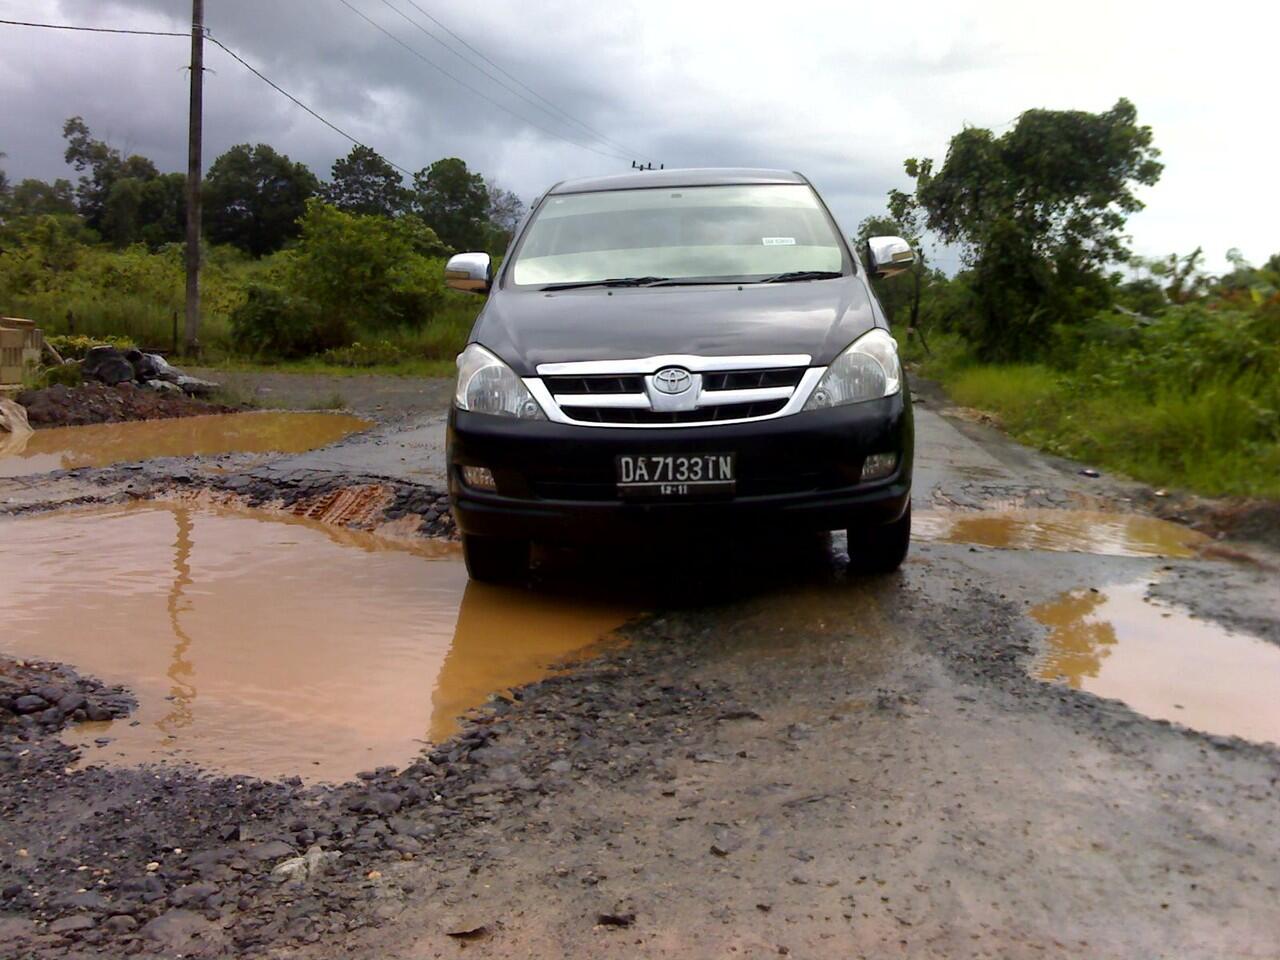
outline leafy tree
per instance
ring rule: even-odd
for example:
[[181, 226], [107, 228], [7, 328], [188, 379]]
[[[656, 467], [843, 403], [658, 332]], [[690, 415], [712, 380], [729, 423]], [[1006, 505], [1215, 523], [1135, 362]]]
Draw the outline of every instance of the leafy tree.
[[456, 250], [478, 250], [483, 248], [486, 237], [486, 226], [489, 209], [489, 192], [481, 175], [469, 171], [464, 161], [457, 158], [444, 158], [414, 176], [414, 210], [445, 244]]
[[526, 212], [526, 205], [516, 194], [499, 186], [494, 182], [486, 181], [486, 188], [488, 195], [487, 221], [485, 227], [485, 239], [483, 248], [492, 255], [498, 256], [504, 253]]
[[303, 163], [295, 163], [266, 144], [243, 144], [231, 148], [215, 160], [205, 180], [203, 201], [205, 233], [211, 242], [231, 244], [257, 257], [279, 250], [299, 233], [298, 219], [307, 211], [307, 201], [318, 193], [320, 183]]
[[169, 243], [183, 243], [185, 236], [186, 199], [186, 175], [172, 172], [148, 179], [124, 178], [116, 181], [107, 197], [101, 229], [104, 238], [121, 246], [136, 242], [142, 242], [153, 248]]
[[65, 161], [82, 174], [76, 192], [78, 209], [90, 227], [98, 231], [107, 239], [123, 246], [139, 239], [136, 232], [121, 232], [123, 225], [131, 220], [117, 211], [114, 215], [112, 228], [107, 228], [112, 191], [121, 180], [149, 181], [158, 177], [159, 173], [153, 162], [139, 155], [125, 156], [117, 149], [100, 140], [93, 139], [85, 121], [79, 116], [67, 119], [62, 133], [67, 142]]
[[51, 184], [41, 180], [28, 178], [20, 182], [9, 191], [7, 215], [14, 217], [20, 217], [50, 215], [76, 215], [76, 209], [74, 188], [68, 179], [59, 179]]
[[370, 148], [356, 145], [346, 157], [336, 160], [332, 167], [332, 181], [324, 189], [323, 194], [326, 201], [340, 210], [354, 214], [396, 217], [407, 211], [411, 194], [403, 185], [403, 177], [390, 163]]
[[1129, 215], [1143, 207], [1131, 188], [1156, 183], [1162, 170], [1149, 127], [1137, 125], [1134, 104], [1121, 98], [1110, 110], [1095, 114], [1079, 111], [1030, 110], [1022, 114], [1013, 128], [998, 138], [987, 129], [967, 128], [951, 139], [945, 162], [936, 171], [932, 160], [911, 158], [904, 166], [916, 183], [914, 198], [925, 214], [925, 226], [945, 241], [961, 245], [972, 272], [973, 307], [966, 332], [985, 359], [1015, 359], [1034, 355], [1047, 347], [1054, 325], [1075, 323], [1111, 302], [1112, 290], [1104, 268], [1127, 257], [1119, 231]]

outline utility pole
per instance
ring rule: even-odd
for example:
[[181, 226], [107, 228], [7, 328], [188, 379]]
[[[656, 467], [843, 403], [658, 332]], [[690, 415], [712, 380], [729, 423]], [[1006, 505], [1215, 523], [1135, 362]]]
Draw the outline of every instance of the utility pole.
[[186, 354], [194, 356], [199, 352], [200, 296], [199, 284], [201, 225], [202, 214], [201, 201], [203, 84], [204, 0], [193, 0], [190, 78], [189, 137], [187, 187], [186, 260], [186, 289], [184, 343]]

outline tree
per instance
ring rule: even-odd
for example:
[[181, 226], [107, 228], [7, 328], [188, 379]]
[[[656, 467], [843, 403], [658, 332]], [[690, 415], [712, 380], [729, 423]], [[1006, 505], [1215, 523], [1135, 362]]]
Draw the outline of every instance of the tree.
[[488, 196], [487, 223], [485, 250], [494, 255], [501, 255], [509, 244], [526, 211], [526, 204], [516, 194], [488, 180], [485, 185]]
[[7, 214], [13, 217], [23, 217], [49, 215], [68, 215], [73, 216], [77, 213], [73, 185], [67, 179], [59, 179], [51, 184], [41, 180], [28, 178], [15, 185], [9, 192]]
[[1015, 359], [1034, 355], [1047, 347], [1054, 325], [1078, 323], [1083, 317], [1109, 304], [1113, 292], [1104, 268], [1128, 257], [1119, 232], [1129, 214], [1142, 208], [1132, 185], [1154, 185], [1162, 171], [1149, 127], [1137, 125], [1134, 104], [1122, 98], [1108, 111], [1096, 114], [1079, 111], [1030, 110], [1022, 114], [1013, 128], [998, 138], [987, 129], [967, 128], [952, 138], [944, 164], [935, 172], [932, 159], [907, 159], [905, 169], [916, 182], [914, 200], [925, 213], [925, 225], [944, 241], [960, 244], [971, 270], [974, 306], [966, 332], [986, 359]]
[[137, 231], [121, 233], [121, 225], [126, 221], [117, 210], [111, 230], [106, 228], [112, 191], [119, 181], [129, 179], [146, 182], [157, 178], [159, 173], [153, 162], [139, 155], [125, 156], [117, 149], [100, 140], [93, 139], [85, 121], [79, 116], [68, 119], [64, 124], [63, 135], [67, 142], [64, 160], [82, 174], [76, 192], [78, 209], [90, 227], [100, 232], [104, 238], [121, 245], [137, 242]]
[[370, 148], [358, 145], [353, 148], [347, 157], [336, 160], [332, 167], [332, 182], [325, 187], [323, 193], [326, 201], [341, 210], [352, 214], [396, 217], [406, 212], [410, 202], [410, 192], [403, 186], [403, 177], [390, 163]]
[[266, 144], [242, 144], [233, 147], [214, 161], [205, 180], [203, 199], [205, 234], [211, 242], [231, 244], [257, 257], [277, 251], [299, 234], [298, 220], [305, 213], [307, 201], [319, 192], [320, 182], [303, 163], [295, 163]]
[[478, 250], [483, 248], [489, 204], [489, 193], [481, 176], [468, 170], [465, 163], [457, 158], [444, 158], [414, 176], [414, 210], [445, 244], [456, 250]]
[[169, 243], [183, 242], [185, 238], [186, 176], [180, 173], [169, 173], [145, 179], [127, 177], [116, 180], [107, 196], [101, 226], [102, 238], [121, 246], [140, 241], [153, 248]]

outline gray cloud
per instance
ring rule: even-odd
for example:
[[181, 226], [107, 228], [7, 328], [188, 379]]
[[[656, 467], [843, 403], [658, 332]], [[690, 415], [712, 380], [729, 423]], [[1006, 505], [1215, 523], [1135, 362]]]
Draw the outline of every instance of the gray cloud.
[[[1238, 91], [1268, 89], [1266, 40], [1280, 19], [1271, 7], [1256, 11], [1247, 35], [1214, 20], [1189, 23], [1154, 3], [1116, 4], [1087, 0], [1062, 8], [1003, 0], [964, 6], [941, 0], [923, 0], [908, 13], [838, 2], [794, 2], [781, 11], [725, 0], [647, 0], [641, 3], [416, 0], [507, 70], [590, 126], [669, 165], [760, 165], [799, 168], [817, 183], [846, 228], [883, 209], [886, 190], [904, 186], [903, 157], [944, 155], [948, 138], [966, 124], [999, 127], [1030, 106], [1103, 109], [1125, 94], [1154, 128], [1168, 166], [1164, 182], [1146, 194], [1150, 209], [1130, 222], [1137, 248], [1151, 254], [1204, 244], [1215, 266], [1232, 244], [1259, 260], [1277, 248], [1275, 191], [1258, 191], [1233, 169], [1242, 163], [1235, 141], [1247, 136], [1253, 156], [1273, 156], [1280, 143]], [[208, 17], [212, 34], [354, 136], [411, 170], [452, 154], [527, 197], [565, 177], [615, 172], [628, 165], [551, 137], [534, 125], [586, 142], [590, 134], [513, 96], [399, 18], [380, 0], [349, 1], [448, 71], [528, 119], [522, 122], [447, 79], [334, 0], [211, 0]], [[71, 176], [61, 162], [61, 122], [82, 114], [96, 134], [176, 170], [185, 166], [186, 44], [183, 39], [85, 36], [0, 27], [0, 144], [10, 176]], [[207, 49], [206, 162], [234, 143], [264, 141], [323, 173], [350, 145], [274, 92], [216, 48]], [[0, 0], [0, 17], [185, 31], [185, 0]], [[405, 0], [390, 1], [437, 33]]]

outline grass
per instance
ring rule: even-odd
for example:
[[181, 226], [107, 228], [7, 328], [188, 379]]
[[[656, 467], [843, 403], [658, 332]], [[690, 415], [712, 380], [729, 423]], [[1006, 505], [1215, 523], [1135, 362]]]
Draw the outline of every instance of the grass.
[[956, 404], [994, 413], [1013, 437], [1041, 449], [1122, 473], [1153, 486], [1179, 488], [1210, 496], [1235, 495], [1280, 497], [1280, 445], [1263, 427], [1265, 415], [1254, 400], [1268, 388], [1262, 376], [1209, 379], [1192, 388], [1182, 384], [1162, 385], [1152, 394], [1135, 388], [1095, 386], [1079, 372], [1063, 372], [1038, 364], [996, 365], [977, 363], [957, 341], [938, 337], [933, 356], [916, 362], [917, 372], [940, 381]]

